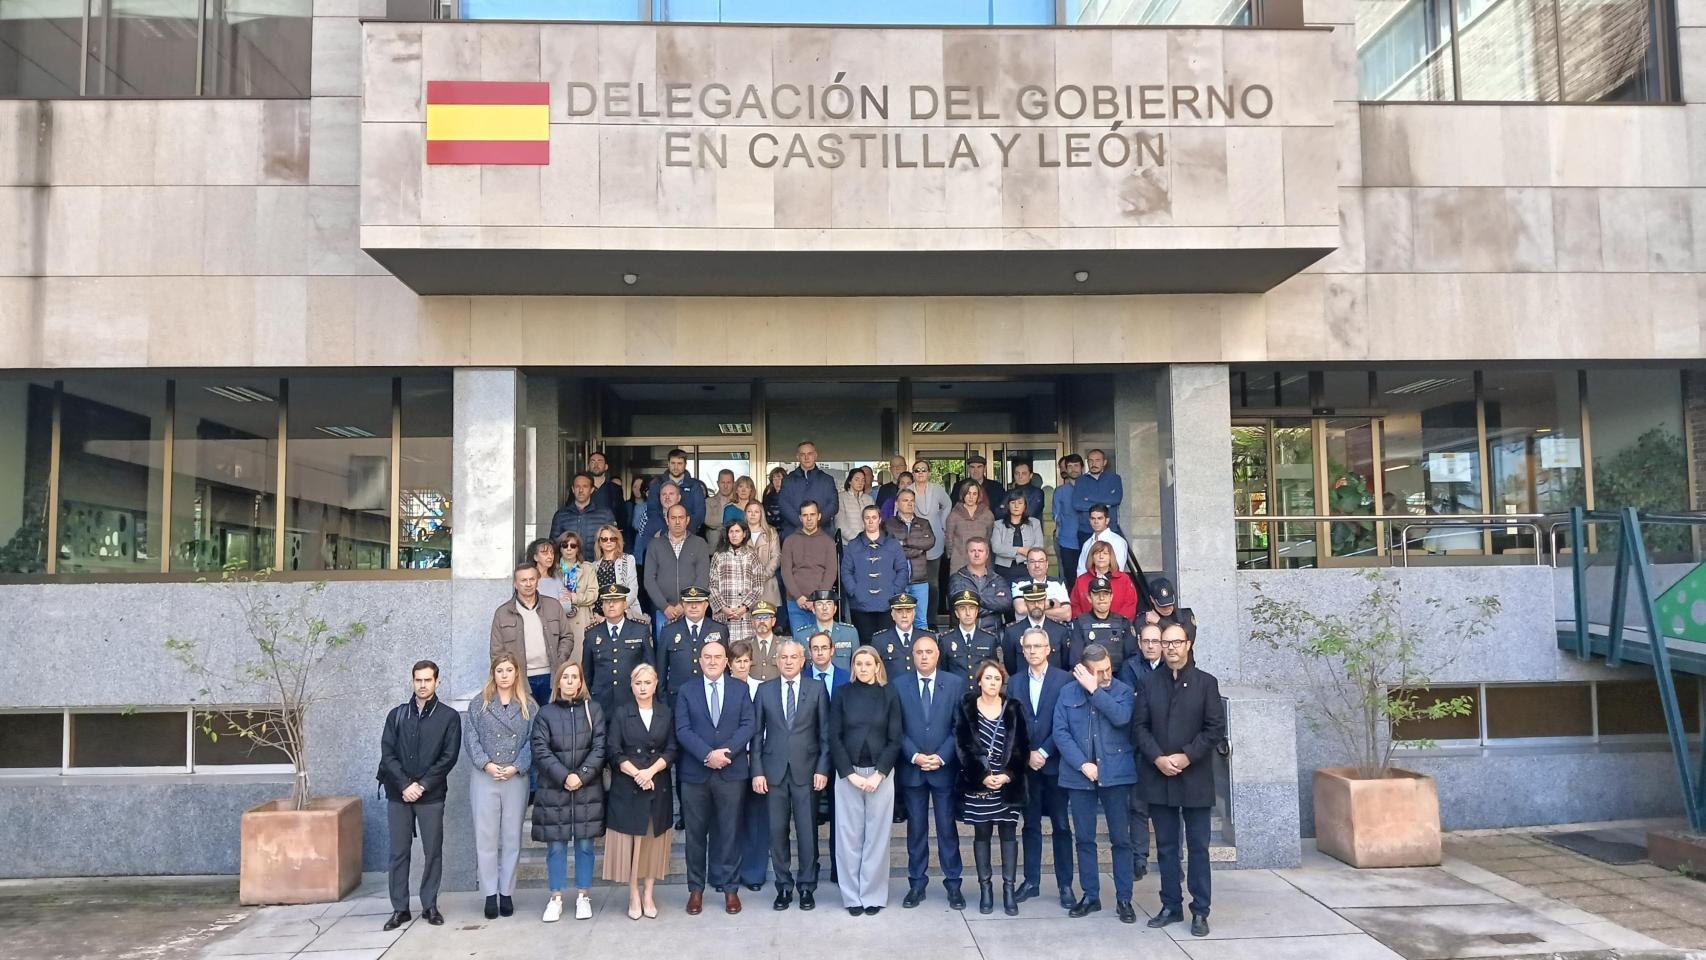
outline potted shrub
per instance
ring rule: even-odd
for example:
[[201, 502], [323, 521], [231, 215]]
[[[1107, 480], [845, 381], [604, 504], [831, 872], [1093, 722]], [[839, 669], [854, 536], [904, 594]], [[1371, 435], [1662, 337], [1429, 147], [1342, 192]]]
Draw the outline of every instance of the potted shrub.
[[1294, 657], [1305, 691], [1300, 711], [1309, 729], [1335, 746], [1346, 765], [1314, 770], [1312, 795], [1318, 849], [1356, 867], [1433, 866], [1441, 861], [1439, 807], [1433, 778], [1393, 766], [1393, 751], [1400, 747], [1430, 748], [1431, 740], [1393, 737], [1402, 724], [1470, 715], [1474, 706], [1469, 696], [1439, 697], [1429, 694], [1430, 675], [1451, 662], [1464, 646], [1489, 631], [1501, 604], [1496, 596], [1471, 597], [1453, 605], [1431, 597], [1419, 605], [1429, 629], [1424, 638], [1406, 609], [1401, 580], [1392, 572], [1375, 569], [1357, 573], [1366, 588], [1338, 613], [1318, 613], [1311, 604], [1271, 597], [1256, 586], [1252, 637]]
[[360, 797], [320, 797], [313, 795], [309, 775], [307, 721], [314, 706], [348, 695], [347, 653], [369, 630], [364, 620], [335, 625], [315, 613], [326, 582], [281, 586], [268, 582], [267, 572], [246, 576], [227, 573], [222, 580], [235, 595], [249, 655], [239, 652], [234, 657], [205, 641], [168, 638], [166, 645], [190, 674], [205, 684], [194, 699], [215, 706], [261, 702], [261, 706], [201, 714], [201, 732], [210, 738], [236, 737], [270, 753], [286, 756], [295, 771], [289, 796], [254, 806], [241, 816], [240, 901], [245, 904], [289, 904], [337, 901], [359, 884], [362, 864], [362, 811]]

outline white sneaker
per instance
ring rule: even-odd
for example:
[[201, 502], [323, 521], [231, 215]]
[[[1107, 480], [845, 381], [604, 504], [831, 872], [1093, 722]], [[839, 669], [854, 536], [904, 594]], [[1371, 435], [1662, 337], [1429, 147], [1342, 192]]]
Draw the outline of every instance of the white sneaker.
[[593, 914], [592, 905], [589, 897], [585, 894], [578, 895], [575, 910], [575, 918], [578, 920], [587, 920], [592, 918]]
[[563, 910], [563, 899], [559, 896], [553, 896], [548, 901], [547, 905], [544, 910], [542, 920], [547, 923], [556, 922], [560, 920]]

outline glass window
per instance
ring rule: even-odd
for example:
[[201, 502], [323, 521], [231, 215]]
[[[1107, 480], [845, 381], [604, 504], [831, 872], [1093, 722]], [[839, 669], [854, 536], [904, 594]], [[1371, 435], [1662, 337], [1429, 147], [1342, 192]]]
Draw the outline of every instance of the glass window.
[[1560, 77], [1557, 67], [1557, 13], [1554, 0], [1457, 0], [1458, 31], [1459, 95], [1461, 99], [1496, 101], [1556, 101], [1560, 99]]
[[1486, 689], [1487, 735], [1489, 740], [1569, 737], [1589, 737], [1593, 736], [1592, 693], [1590, 685], [1583, 683], [1551, 683], [1543, 684], [1490, 685]]
[[213, 97], [308, 97], [309, 82], [312, 0], [206, 0], [204, 94]]
[[[1269, 460], [1267, 424], [1263, 422], [1258, 424], [1233, 424], [1232, 429], [1232, 460], [1234, 483], [1234, 515], [1252, 517], [1268, 515]], [[1249, 522], [1236, 524], [1236, 548], [1237, 564], [1240, 569], [1267, 569], [1270, 565], [1270, 524], [1263, 522]]]
[[453, 472], [452, 397], [450, 380], [443, 377], [404, 377], [401, 389], [401, 409], [399, 533], [399, 565], [404, 568], [449, 568], [451, 557], [451, 497]]
[[[1482, 376], [1493, 513], [1558, 513], [1585, 502], [1585, 478], [1582, 455], [1579, 376], [1575, 370], [1547, 372], [1486, 371]], [[1532, 554], [1536, 547], [1533, 530], [1521, 526], [1493, 530], [1494, 552]]]
[[1252, 13], [1250, 0], [1149, 0], [1133, 3], [1128, 0], [1067, 0], [1065, 24], [1080, 26], [1111, 25], [1187, 25], [1250, 26]]
[[1450, 43], [1451, 15], [1447, 0], [1360, 0], [1356, 6], [1356, 34], [1358, 50], [1359, 90], [1364, 100], [1426, 101], [1452, 100], [1456, 94]]
[[942, 381], [914, 381], [911, 430], [915, 434], [983, 434], [987, 435], [1050, 434], [1058, 432], [1058, 413], [1054, 380], [1008, 381]]
[[35, 574], [47, 572], [47, 523], [51, 464], [54, 385], [19, 381], [0, 381], [0, 573]]
[[[1399, 515], [1440, 516], [1481, 513], [1481, 465], [1473, 375], [1468, 371], [1433, 370], [1429, 371], [1384, 371], [1378, 374], [1378, 405], [1385, 409], [1381, 430], [1384, 489], [1391, 494], [1387, 512]], [[1410, 549], [1442, 554], [1469, 554], [1482, 552], [1482, 534], [1480, 528], [1448, 525], [1409, 528]]]
[[[1681, 375], [1675, 370], [1589, 370], [1587, 375], [1593, 503], [1596, 510], [1617, 510], [1629, 505], [1646, 512], [1680, 512], [1688, 510], [1688, 459], [1684, 440]], [[1643, 531], [1653, 560], [1684, 560], [1691, 549], [1691, 533], [1687, 528], [1652, 524]], [[1602, 532], [1598, 548], [1608, 551], [1614, 542]]]
[[1659, 101], [1665, 98], [1657, 46], [1658, 36], [1652, 17], [1653, 4], [1646, 0], [1559, 0], [1561, 68], [1564, 99], [1576, 102], [1603, 101]]
[[1307, 370], [1279, 370], [1240, 370], [1229, 378], [1233, 407], [1253, 409], [1302, 408], [1310, 406], [1310, 376]]
[[1370, 393], [1371, 379], [1368, 370], [1352, 371], [1326, 371], [1321, 374], [1320, 394], [1315, 405], [1332, 411], [1343, 409], [1364, 409], [1371, 405]]
[[654, 0], [459, 0], [460, 19], [635, 21], [646, 19], [646, 10]]
[[768, 470], [771, 465], [796, 466], [796, 445], [805, 440], [813, 441], [819, 453], [819, 465], [835, 474], [838, 485], [852, 466], [871, 464], [881, 467], [898, 447], [896, 435], [898, 382], [892, 381], [862, 382], [825, 381], [821, 382], [776, 382], [766, 385]]
[[240, 736], [233, 727], [233, 723], [244, 729], [257, 728], [264, 738], [270, 726], [281, 721], [282, 712], [270, 715], [259, 711], [230, 710], [196, 713], [195, 718], [196, 728], [192, 735], [194, 762], [197, 767], [241, 765], [290, 764], [290, 758], [284, 751], [251, 738]]
[[280, 383], [275, 379], [222, 378], [215, 380], [184, 379], [176, 382], [173, 462], [172, 571], [216, 572], [226, 569], [257, 570], [274, 566]]
[[198, 0], [88, 0], [90, 7], [88, 30], [88, 73], [86, 94], [98, 96], [188, 97], [197, 95], [198, 19], [200, 11]]
[[[1596, 683], [1599, 732], [1600, 736], [1662, 735], [1668, 732], [1656, 680]], [[1699, 687], [1697, 677], [1677, 676], [1675, 680], [1678, 703], [1685, 731], [1698, 734], [1700, 728]]]
[[112, 376], [98, 379], [67, 381], [63, 385], [57, 570], [62, 573], [157, 573], [160, 569], [160, 542], [163, 498], [166, 419], [165, 380]]
[[81, 59], [82, 9], [79, 3], [68, 3], [63, 0], [0, 0], [0, 98], [60, 98], [77, 96], [80, 88]]
[[96, 713], [72, 713], [71, 718], [71, 766], [75, 768], [104, 767], [185, 767], [187, 758], [188, 713], [172, 712]]
[[46, 713], [0, 713], [0, 769], [59, 769], [62, 764], [64, 717], [60, 712]]
[[[1365, 418], [1338, 418], [1320, 421], [1326, 447], [1326, 500], [1328, 516], [1372, 516], [1375, 512], [1374, 483], [1376, 466], [1374, 460], [1372, 422]], [[1371, 521], [1336, 522], [1329, 525], [1332, 553], [1338, 557], [1370, 556], [1377, 553], [1375, 523]]]
[[602, 387], [602, 433], [608, 437], [674, 437], [707, 436], [751, 437], [753, 432], [751, 389], [750, 381], [715, 383], [609, 383]]
[[1411, 691], [1416, 695], [1418, 707], [1425, 707], [1437, 701], [1453, 699], [1460, 696], [1468, 696], [1472, 702], [1470, 712], [1467, 716], [1436, 719], [1421, 719], [1393, 724], [1392, 736], [1395, 740], [1472, 741], [1480, 742], [1481, 705], [1479, 688], [1472, 685], [1459, 686], [1436, 686], [1423, 690]]
[[377, 570], [390, 566], [392, 378], [291, 378], [288, 399], [289, 441], [287, 445], [285, 570]]

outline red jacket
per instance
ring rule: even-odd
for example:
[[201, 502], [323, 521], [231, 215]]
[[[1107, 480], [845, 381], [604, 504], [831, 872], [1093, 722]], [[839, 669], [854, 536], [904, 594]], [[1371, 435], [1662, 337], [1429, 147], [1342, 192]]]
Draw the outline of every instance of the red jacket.
[[[1120, 571], [1114, 571], [1108, 575], [1113, 589], [1111, 610], [1124, 616], [1130, 621], [1136, 623], [1138, 595], [1130, 575]], [[1093, 574], [1087, 573], [1078, 577], [1070, 595], [1072, 615], [1076, 616], [1093, 611], [1088, 592], [1091, 583], [1095, 578]]]

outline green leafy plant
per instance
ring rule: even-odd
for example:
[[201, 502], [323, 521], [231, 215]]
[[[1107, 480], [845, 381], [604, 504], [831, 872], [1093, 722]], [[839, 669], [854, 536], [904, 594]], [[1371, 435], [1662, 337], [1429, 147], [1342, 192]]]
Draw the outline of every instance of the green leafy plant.
[[[1609, 456], [1594, 458], [1594, 477], [1595, 509], [1612, 511], [1629, 505], [1644, 513], [1674, 513], [1688, 510], [1688, 461], [1683, 437], [1665, 427], [1655, 426]], [[1660, 556], [1686, 552], [1691, 549], [1691, 530], [1685, 526], [1654, 524], [1644, 530], [1649, 551]]]
[[1432, 748], [1431, 740], [1393, 738], [1392, 731], [1412, 722], [1468, 716], [1474, 707], [1470, 696], [1431, 697], [1431, 674], [1450, 664], [1464, 647], [1489, 632], [1501, 605], [1497, 596], [1471, 597], [1456, 605], [1433, 597], [1424, 601], [1429, 634], [1424, 636], [1405, 614], [1402, 580], [1393, 571], [1370, 569], [1355, 574], [1367, 588], [1344, 613], [1317, 613], [1314, 603], [1274, 598], [1255, 584], [1256, 598], [1251, 610], [1253, 638], [1296, 658], [1307, 692], [1300, 707], [1311, 732], [1332, 739], [1361, 779], [1385, 778], [1397, 747]]
[[198, 726], [215, 743], [221, 735], [240, 738], [259, 748], [284, 753], [295, 770], [291, 799], [294, 810], [306, 809], [312, 796], [308, 770], [307, 718], [315, 706], [352, 695], [347, 659], [352, 647], [371, 629], [364, 619], [335, 625], [316, 612], [328, 584], [324, 581], [283, 588], [269, 581], [270, 570], [249, 574], [226, 570], [221, 581], [233, 589], [243, 626], [253, 646], [253, 655], [229, 665], [215, 662], [209, 641], [169, 637], [164, 643], [189, 674], [204, 683], [193, 702], [250, 703], [261, 697], [266, 704], [240, 710], [198, 712]]

